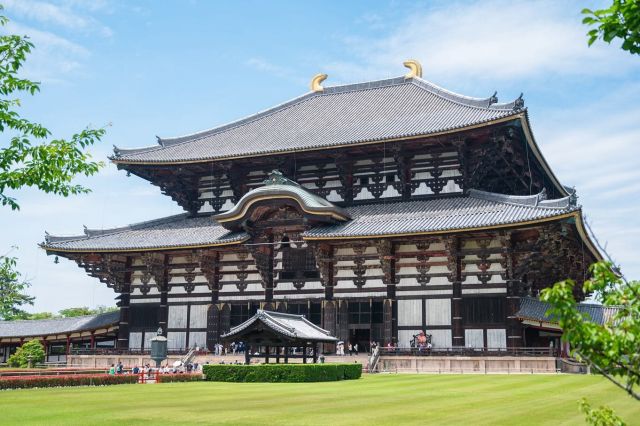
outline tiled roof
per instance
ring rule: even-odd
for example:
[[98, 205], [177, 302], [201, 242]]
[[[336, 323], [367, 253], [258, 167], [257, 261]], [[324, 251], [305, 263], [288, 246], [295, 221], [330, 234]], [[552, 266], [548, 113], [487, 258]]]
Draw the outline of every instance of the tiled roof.
[[[441, 232], [494, 227], [553, 218], [579, 210], [578, 206], [573, 205], [570, 197], [554, 200], [545, 200], [543, 194], [528, 196], [509, 196], [473, 190], [466, 196], [415, 201], [380, 203], [341, 208], [352, 219], [335, 225], [316, 226], [305, 232], [302, 237], [314, 239], [422, 233]], [[245, 232], [230, 232], [220, 225], [210, 216], [190, 218], [185, 214], [115, 229], [100, 231], [86, 231], [87, 235], [76, 237], [49, 237], [43, 247], [50, 251], [97, 251], [150, 249], [230, 244], [246, 240], [250, 237]]]
[[[525, 320], [531, 320], [557, 324], [558, 320], [554, 317], [546, 313], [550, 308], [549, 304], [534, 298], [527, 297], [520, 300], [520, 310], [516, 313], [516, 317]], [[615, 314], [619, 312], [620, 308], [613, 306], [604, 306], [596, 304], [584, 303], [578, 303], [578, 310], [587, 315], [591, 321], [601, 325], [611, 322]]]
[[95, 315], [68, 318], [35, 320], [0, 321], [0, 338], [19, 337], [37, 337], [49, 335], [65, 334], [74, 332], [94, 330], [108, 327], [115, 325], [119, 322], [119, 311]]
[[541, 194], [530, 196], [509, 196], [472, 190], [468, 196], [385, 204], [374, 204], [350, 207], [345, 209], [352, 217], [351, 221], [330, 226], [318, 227], [309, 230], [302, 235], [306, 238], [331, 238], [441, 232], [480, 228], [514, 224], [551, 218], [579, 210], [577, 206], [571, 204], [569, 197], [557, 200], [544, 200]]
[[391, 79], [325, 88], [323, 92], [312, 92], [267, 110], [223, 126], [181, 137], [158, 140], [159, 145], [140, 149], [115, 149], [114, 161], [125, 163], [183, 162], [226, 158], [324, 148], [391, 139], [426, 135], [463, 128], [517, 115], [522, 107], [522, 98], [507, 104], [498, 104], [495, 96], [483, 99], [471, 98], [453, 93], [421, 79], [399, 77]]
[[323, 342], [335, 342], [338, 338], [331, 336], [329, 332], [317, 326], [309, 321], [302, 315], [294, 315], [262, 310], [258, 310], [255, 315], [243, 323], [233, 328], [221, 337], [227, 339], [242, 335], [242, 331], [248, 328], [256, 322], [260, 322], [268, 327], [277, 334], [290, 339]]
[[53, 251], [83, 251], [100, 250], [98, 251], [150, 249], [201, 246], [206, 245], [220, 245], [243, 241], [249, 237], [245, 232], [231, 232], [219, 225], [209, 217], [199, 217], [191, 218], [186, 213], [161, 219], [136, 224], [121, 228], [105, 230], [85, 230], [85, 235], [70, 237], [58, 237], [47, 235], [43, 248]]

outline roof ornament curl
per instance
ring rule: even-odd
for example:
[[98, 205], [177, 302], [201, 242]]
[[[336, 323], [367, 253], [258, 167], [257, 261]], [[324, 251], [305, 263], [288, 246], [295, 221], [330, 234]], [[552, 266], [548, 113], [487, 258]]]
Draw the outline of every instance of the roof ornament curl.
[[416, 60], [412, 59], [406, 60], [408, 61], [403, 62], [403, 65], [411, 71], [405, 75], [405, 79], [415, 78], [417, 77], [421, 78], [422, 76], [422, 68], [421, 63]]
[[314, 76], [311, 81], [311, 90], [314, 92], [323, 92], [324, 88], [321, 84], [323, 81], [327, 79], [328, 75], [320, 73]]
[[523, 93], [521, 93], [518, 98], [514, 101], [513, 106], [513, 110], [516, 111], [523, 109], [524, 105]]
[[497, 91], [494, 91], [493, 95], [489, 98], [488, 105], [489, 106], [491, 106], [493, 104], [498, 103]]

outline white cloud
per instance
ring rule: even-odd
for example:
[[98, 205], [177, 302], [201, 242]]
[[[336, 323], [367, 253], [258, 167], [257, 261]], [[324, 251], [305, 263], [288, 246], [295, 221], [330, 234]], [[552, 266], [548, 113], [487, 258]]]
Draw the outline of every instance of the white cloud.
[[61, 81], [61, 76], [64, 76], [71, 72], [77, 71], [82, 68], [83, 61], [90, 56], [90, 52], [82, 46], [67, 39], [50, 32], [39, 30], [14, 22], [10, 22], [4, 27], [4, 31], [8, 33], [28, 36], [34, 44], [35, 47], [27, 58], [24, 65], [24, 73], [26, 77], [40, 81], [49, 82], [57, 82]]
[[[101, 23], [91, 16], [75, 12], [72, 6], [77, 6], [77, 2], [71, 3], [61, 6], [57, 5], [53, 3], [34, 0], [4, 0], [3, 3], [8, 12], [13, 13], [22, 18], [35, 21], [46, 24], [52, 24], [72, 30], [80, 30], [86, 32], [97, 32], [106, 37], [110, 37], [112, 33], [111, 29]], [[100, 9], [89, 9], [93, 11]], [[99, 6], [100, 2], [95, 5]]]
[[614, 46], [607, 46], [599, 43], [589, 48], [586, 42], [586, 27], [582, 24], [578, 5], [561, 2], [534, 2], [494, 0], [455, 4], [414, 13], [395, 30], [377, 37], [348, 37], [343, 40], [354, 55], [353, 60], [330, 63], [328, 68], [337, 78], [350, 81], [366, 79], [403, 74], [402, 62], [411, 57], [422, 61], [426, 77], [453, 80], [476, 78], [547, 77], [557, 75], [605, 75], [609, 73], [619, 74], [637, 65], [632, 57]]

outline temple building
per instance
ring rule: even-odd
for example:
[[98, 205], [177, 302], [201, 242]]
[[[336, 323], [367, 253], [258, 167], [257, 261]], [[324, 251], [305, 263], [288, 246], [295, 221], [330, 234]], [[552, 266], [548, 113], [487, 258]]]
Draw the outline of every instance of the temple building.
[[[424, 80], [418, 62], [407, 61], [408, 74], [390, 79], [338, 86], [323, 86], [326, 75], [316, 75], [308, 93], [264, 111], [216, 128], [174, 138], [159, 138], [157, 145], [136, 149], [116, 149], [111, 159], [118, 168], [149, 181], [182, 207], [185, 213], [114, 229], [85, 229], [84, 235], [67, 237], [48, 235], [42, 246], [48, 254], [70, 259], [116, 292], [120, 311], [117, 335], [117, 348], [136, 350], [148, 349], [150, 339], [160, 327], [173, 351], [196, 346], [212, 348], [220, 337], [261, 310], [301, 315], [338, 338], [368, 348], [370, 340], [407, 347], [415, 334], [425, 329], [432, 337], [433, 348], [517, 348], [526, 346], [524, 320], [516, 315], [523, 300], [562, 279], [571, 278], [580, 283], [587, 277], [589, 264], [601, 258], [586, 231], [575, 191], [562, 185], [548, 165], [534, 138], [522, 96], [512, 102], [499, 103], [496, 95], [480, 99], [454, 93]], [[542, 337], [530, 335], [530, 341], [540, 342]], [[536, 334], [529, 323], [525, 332]]]

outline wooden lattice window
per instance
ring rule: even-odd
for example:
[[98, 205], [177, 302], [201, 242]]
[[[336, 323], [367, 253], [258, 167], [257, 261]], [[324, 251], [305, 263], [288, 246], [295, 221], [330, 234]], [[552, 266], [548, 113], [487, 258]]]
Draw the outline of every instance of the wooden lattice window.
[[319, 274], [317, 270], [314, 253], [310, 248], [296, 248], [285, 246], [283, 248], [282, 267], [282, 271], [280, 274], [280, 279], [315, 278], [319, 278]]

